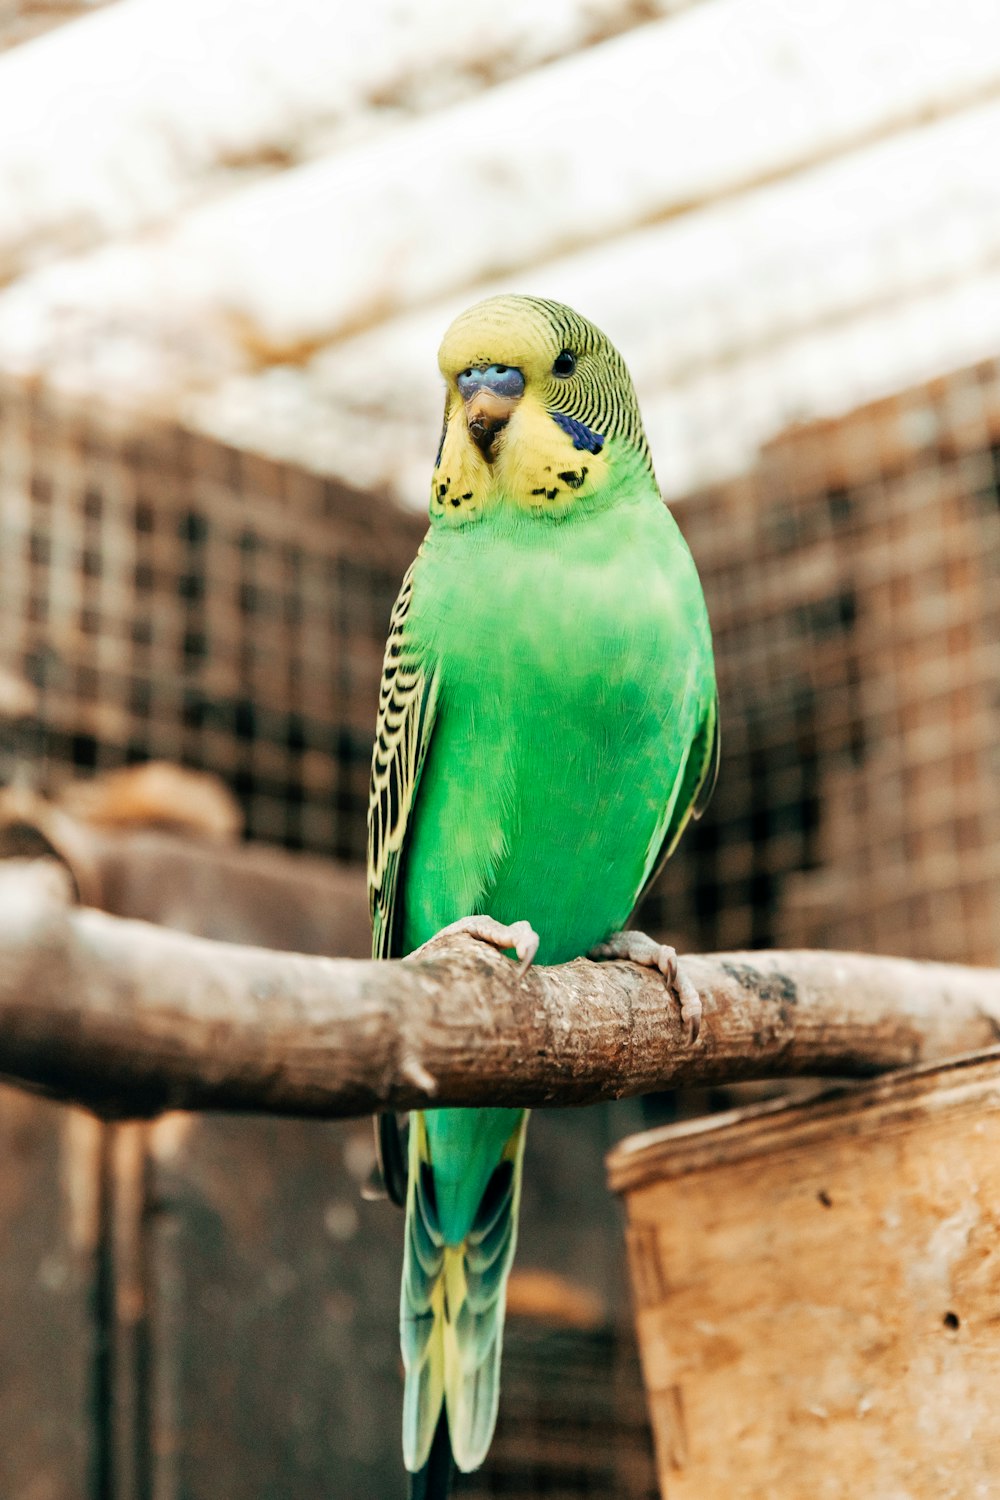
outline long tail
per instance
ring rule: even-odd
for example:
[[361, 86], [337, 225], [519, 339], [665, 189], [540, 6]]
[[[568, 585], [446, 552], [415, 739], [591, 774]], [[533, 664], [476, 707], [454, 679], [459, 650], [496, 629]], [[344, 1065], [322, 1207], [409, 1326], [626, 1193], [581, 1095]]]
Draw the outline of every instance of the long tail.
[[451, 1448], [446, 1410], [442, 1407], [426, 1463], [417, 1473], [411, 1474], [408, 1489], [408, 1500], [446, 1500], [450, 1493], [455, 1467]]
[[509, 1134], [494, 1150], [492, 1171], [487, 1168], [485, 1186], [467, 1217], [461, 1239], [456, 1232], [456, 1195], [439, 1192], [431, 1159], [431, 1145], [424, 1115], [411, 1116], [410, 1163], [400, 1318], [402, 1354], [406, 1371], [403, 1417], [404, 1461], [413, 1475], [410, 1500], [446, 1500], [452, 1460], [463, 1473], [479, 1467], [486, 1455], [496, 1422], [507, 1275], [514, 1255], [526, 1116], [496, 1111]]

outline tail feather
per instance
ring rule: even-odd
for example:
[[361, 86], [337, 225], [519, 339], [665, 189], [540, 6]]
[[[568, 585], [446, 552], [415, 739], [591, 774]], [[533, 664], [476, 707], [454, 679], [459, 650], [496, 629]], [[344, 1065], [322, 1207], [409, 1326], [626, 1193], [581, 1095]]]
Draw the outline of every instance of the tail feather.
[[491, 1175], [473, 1224], [468, 1235], [469, 1243], [479, 1245], [501, 1222], [505, 1222], [509, 1214], [514, 1192], [514, 1161], [505, 1157]]
[[442, 1406], [426, 1462], [420, 1470], [410, 1476], [408, 1491], [408, 1500], [448, 1500], [454, 1475], [454, 1462], [452, 1457], [446, 1409]]
[[413, 1121], [401, 1313], [402, 1347], [407, 1380], [404, 1401], [404, 1458], [410, 1471], [428, 1471], [443, 1425], [450, 1455], [463, 1473], [476, 1468], [485, 1457], [496, 1423], [507, 1277], [515, 1250], [525, 1126], [524, 1117], [517, 1123], [489, 1180], [470, 1228], [460, 1244], [446, 1245], [438, 1220], [433, 1172], [422, 1116]]
[[[520, 1188], [520, 1151], [515, 1160], [506, 1159], [496, 1168], [463, 1249], [465, 1296], [452, 1326], [454, 1339], [449, 1340], [449, 1328], [445, 1330], [445, 1392], [452, 1433], [452, 1447], [458, 1467], [467, 1472], [482, 1463], [493, 1434], [498, 1410], [500, 1365], [506, 1300], [506, 1283], [515, 1248], [517, 1210]], [[453, 1355], [448, 1359], [449, 1343], [453, 1343]]]
[[417, 1472], [429, 1462], [429, 1453], [435, 1440], [444, 1398], [443, 1318], [445, 1249], [437, 1217], [432, 1175], [426, 1163], [417, 1159], [416, 1136], [424, 1134], [418, 1116], [413, 1121], [400, 1318], [401, 1347], [406, 1373], [403, 1412], [403, 1445], [406, 1468]]

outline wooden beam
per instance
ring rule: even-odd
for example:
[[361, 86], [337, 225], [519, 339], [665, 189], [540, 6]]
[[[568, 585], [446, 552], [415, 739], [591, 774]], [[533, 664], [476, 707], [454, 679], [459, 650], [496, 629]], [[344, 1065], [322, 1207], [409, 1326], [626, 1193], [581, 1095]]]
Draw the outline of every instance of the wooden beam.
[[657, 974], [628, 965], [584, 961], [533, 970], [521, 981], [507, 958], [469, 939], [447, 939], [415, 959], [388, 963], [309, 957], [204, 940], [70, 905], [67, 875], [53, 863], [9, 861], [0, 866], [0, 1076], [53, 1097], [79, 1102], [106, 1116], [147, 1117], [175, 1107], [335, 1117], [425, 1106], [579, 1104], [686, 1084], [805, 1074], [866, 1075], [990, 1046], [1000, 1038], [1000, 972], [839, 953], [722, 954], [684, 959], [684, 969], [702, 996], [705, 1012], [700, 1042], [688, 1043], [675, 1001]]
[[[0, 298], [0, 359], [24, 375], [47, 373], [133, 406], [137, 400], [177, 411], [203, 388], [207, 371], [220, 380], [274, 365], [295, 367], [324, 346], [448, 293], [470, 299], [482, 282], [498, 275], [523, 277], [552, 257], [595, 246], [641, 226], [682, 216], [999, 96], [994, 10], [988, 0], [956, 0], [945, 15], [924, 4], [917, 26], [904, 0], [873, 7], [865, 0], [817, 0], [799, 9], [771, 0], [715, 0], [636, 28], [388, 131], [256, 178], [241, 190], [198, 199], [157, 234], [104, 238], [115, 226], [79, 233], [104, 203], [105, 165], [87, 191], [89, 158], [73, 156], [73, 233], [102, 246], [32, 271], [32, 248], [55, 241], [39, 215], [30, 245], [13, 244], [6, 273], [0, 239], [0, 276], [20, 276]], [[226, 73], [240, 81], [236, 158], [253, 162], [288, 150], [289, 132], [260, 130], [261, 63], [254, 50], [253, 66]], [[4, 201], [5, 155], [0, 151], [0, 223], [24, 224], [32, 206], [53, 196], [37, 187], [51, 155], [18, 157]], [[158, 163], [145, 195], [171, 203], [168, 165], [181, 153], [157, 149], [140, 133]], [[207, 149], [188, 109], [182, 120], [194, 153], [210, 167], [220, 151]], [[7, 135], [34, 142], [24, 106]], [[109, 28], [130, 18], [134, 8], [95, 17]], [[316, 74], [324, 99], [337, 98], [329, 71]], [[112, 182], [132, 182], [112, 152]], [[77, 73], [92, 80], [85, 107], [101, 94], [79, 58]], [[441, 233], [447, 215], [460, 217], [461, 234]], [[384, 92], [376, 90], [376, 115], [384, 118]], [[173, 7], [160, 23], [177, 31]], [[147, 35], [142, 55], [158, 55]], [[129, 356], [108, 359], [108, 346]]]
[[[491, 12], [487, 26], [478, 8], [431, 0], [410, 8], [370, 4], [336, 16], [309, 0], [286, 0], [281, 7], [260, 0], [120, 0], [112, 7], [0, 59], [0, 283], [48, 260], [164, 223], [197, 203], [224, 196], [298, 163], [399, 129], [418, 117], [657, 17], [676, 12], [695, 0], [569, 0], [543, 9], [532, 0], [511, 0]], [[4, 6], [0, 5], [0, 49], [4, 44]]]

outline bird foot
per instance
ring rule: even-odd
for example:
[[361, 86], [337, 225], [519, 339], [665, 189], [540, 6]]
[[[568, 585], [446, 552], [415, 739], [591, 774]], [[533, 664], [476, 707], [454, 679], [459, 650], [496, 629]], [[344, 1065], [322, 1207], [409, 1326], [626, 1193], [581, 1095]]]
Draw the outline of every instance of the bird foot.
[[700, 995], [686, 975], [680, 970], [677, 952], [672, 946], [658, 943], [644, 933], [633, 931], [613, 932], [606, 941], [596, 946], [588, 956], [593, 959], [611, 959], [626, 960], [660, 971], [679, 1003], [681, 1018], [687, 1027], [691, 1044], [696, 1042], [700, 1033], [703, 1012]]
[[[532, 963], [539, 946], [540, 938], [525, 919], [509, 925], [501, 923], [487, 914], [466, 916], [446, 926], [437, 933], [432, 941], [443, 936], [465, 934], [487, 943], [501, 950], [514, 949], [518, 960], [518, 977], [523, 977]], [[410, 957], [420, 954], [429, 944], [423, 944]]]

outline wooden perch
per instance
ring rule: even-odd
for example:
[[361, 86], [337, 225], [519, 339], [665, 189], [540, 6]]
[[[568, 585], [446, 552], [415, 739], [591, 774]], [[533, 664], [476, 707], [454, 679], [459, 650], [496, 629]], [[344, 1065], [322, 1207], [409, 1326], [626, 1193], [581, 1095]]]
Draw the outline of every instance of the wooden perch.
[[0, 1075], [15, 1083], [111, 1116], [147, 1117], [170, 1108], [224, 1109], [332, 1117], [434, 1105], [567, 1105], [649, 1092], [676, 1085], [808, 1074], [860, 1076], [991, 1046], [1000, 1040], [1000, 971], [838, 953], [780, 952], [687, 957], [684, 968], [702, 996], [705, 1013], [700, 1041], [689, 1046], [674, 999], [658, 974], [627, 964], [578, 962], [533, 970], [521, 981], [507, 958], [468, 938], [446, 940], [418, 959], [389, 963], [308, 957], [210, 941], [70, 905], [69, 880], [52, 862], [0, 862]]

